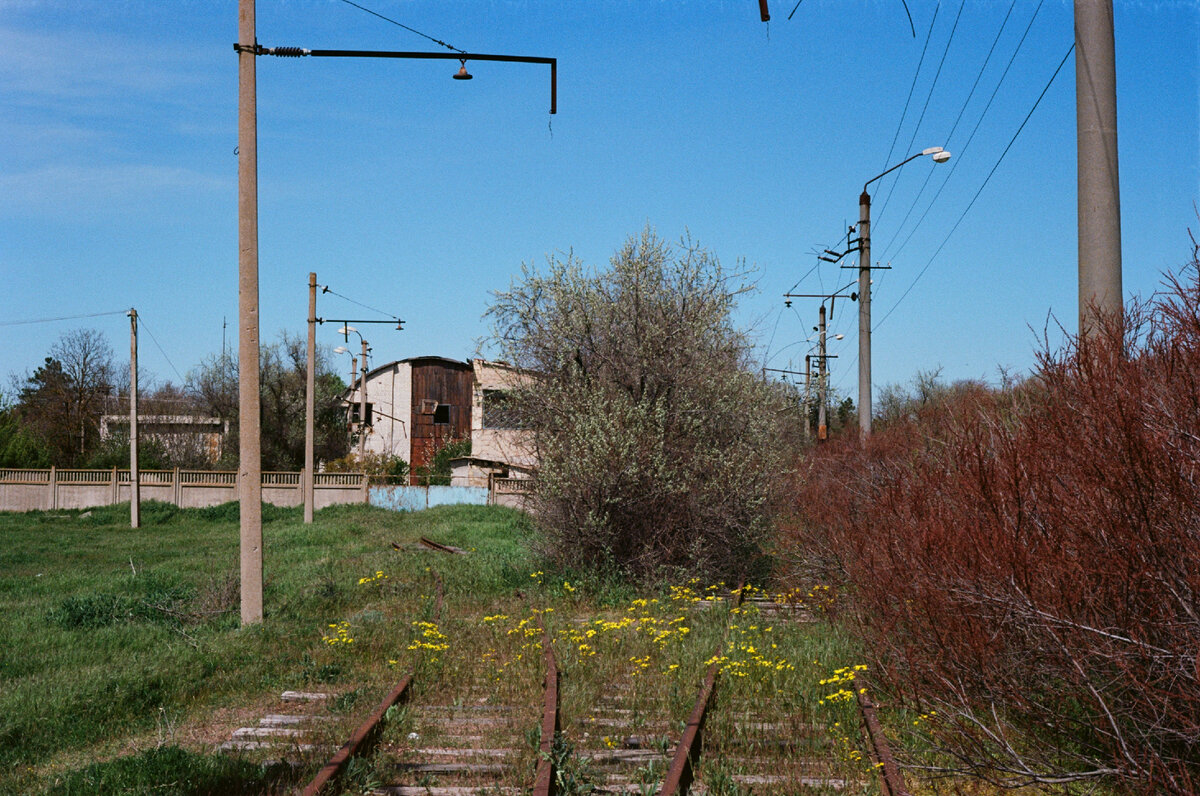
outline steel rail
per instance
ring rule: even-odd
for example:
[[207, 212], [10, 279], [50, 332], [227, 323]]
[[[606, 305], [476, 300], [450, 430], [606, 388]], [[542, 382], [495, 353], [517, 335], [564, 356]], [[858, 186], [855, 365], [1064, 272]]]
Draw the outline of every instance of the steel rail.
[[324, 787], [338, 778], [351, 758], [367, 750], [377, 742], [383, 720], [388, 710], [407, 696], [413, 677], [411, 673], [405, 676], [368, 717], [355, 731], [350, 738], [333, 756], [301, 792], [301, 796], [317, 796]]
[[561, 676], [553, 651], [551, 640], [543, 627], [543, 653], [546, 666], [544, 685], [544, 701], [538, 761], [533, 789], [533, 796], [556, 796], [557, 774], [554, 756], [554, 743], [559, 735], [561, 727], [560, 714], [560, 690]]
[[864, 689], [855, 689], [855, 694], [868, 738], [876, 762], [881, 764], [880, 772], [883, 796], [909, 796], [909, 792], [906, 788], [902, 774], [896, 761], [892, 755], [886, 737], [878, 720], [875, 705], [866, 694]]
[[419, 543], [433, 550], [450, 554], [463, 554], [467, 552], [463, 549], [442, 544], [421, 536], [419, 539]]
[[[699, 762], [702, 752], [704, 722], [714, 694], [721, 663], [717, 660], [710, 664], [701, 688], [678, 745], [658, 796], [686, 796], [694, 779], [694, 767]], [[734, 608], [741, 607], [746, 586], [743, 581], [735, 591]], [[728, 621], [715, 657], [720, 657], [724, 651], [729, 633]]]

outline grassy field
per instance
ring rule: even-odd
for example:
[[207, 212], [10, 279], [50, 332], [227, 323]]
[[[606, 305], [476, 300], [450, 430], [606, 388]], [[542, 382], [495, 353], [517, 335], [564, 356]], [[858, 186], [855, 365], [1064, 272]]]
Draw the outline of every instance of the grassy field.
[[[266, 713], [284, 689], [336, 692], [330, 738], [342, 739], [405, 671], [417, 672], [417, 700], [452, 701], [466, 687], [492, 689], [497, 700], [535, 705], [541, 682], [539, 624], [549, 630], [564, 671], [563, 716], [585, 718], [606, 683], [633, 682], [646, 700], [670, 700], [672, 713], [685, 716], [704, 666], [718, 650], [730, 686], [721, 692], [722, 705], [773, 705], [832, 733], [830, 752], [859, 776], [864, 773], [852, 706], [829, 696], [842, 689], [834, 672], [854, 665], [853, 644], [822, 623], [788, 628], [697, 606], [716, 587], [693, 582], [639, 594], [615, 580], [582, 572], [544, 572], [521, 514], [500, 508], [459, 506], [408, 514], [358, 506], [329, 507], [306, 527], [299, 511], [264, 507], [265, 622], [242, 630], [237, 613], [238, 522], [235, 503], [202, 511], [151, 503], [143, 509], [143, 528], [128, 529], [128, 507], [0, 515], [0, 760], [0, 793], [165, 793], [277, 792], [306, 779], [320, 760], [298, 770], [212, 752], [232, 731]], [[472, 551], [459, 557], [423, 551], [414, 543], [422, 535]], [[435, 625], [433, 607], [439, 589], [446, 603]], [[720, 642], [727, 622], [733, 624], [728, 644]], [[809, 602], [827, 599], [818, 589]], [[358, 786], [375, 776], [363, 771]]]

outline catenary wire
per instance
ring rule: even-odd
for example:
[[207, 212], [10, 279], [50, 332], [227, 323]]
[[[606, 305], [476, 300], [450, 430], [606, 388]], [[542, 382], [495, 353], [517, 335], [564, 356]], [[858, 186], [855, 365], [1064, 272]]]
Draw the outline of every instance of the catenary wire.
[[[959, 112], [946, 137], [946, 146], [953, 149], [951, 143], [958, 126], [961, 121], [970, 102], [973, 98], [975, 92], [995, 51], [1014, 9], [1017, 1], [1013, 0], [990, 47], [971, 88]], [[927, 174], [926, 179], [917, 197], [911, 204], [902, 222], [896, 227], [896, 231], [888, 242], [883, 248], [883, 256], [886, 256], [899, 237], [900, 233], [904, 228], [916, 207], [918, 203], [919, 198], [925, 187], [935, 174], [935, 170], [929, 170]], [[949, 178], [950, 174], [957, 166], [958, 159], [947, 173], [941, 184], [943, 187]], [[964, 148], [971, 143], [969, 139], [962, 149], [957, 152], [959, 161], [967, 149]], [[920, 225], [920, 220], [924, 219], [928, 212], [928, 208], [913, 229]], [[941, 186], [933, 200], [930, 201], [930, 207], [941, 192]], [[908, 238], [904, 239], [906, 244], [909, 237], [910, 239], [913, 232], [910, 232]], [[1019, 52], [1020, 43], [1016, 51]], [[975, 128], [978, 129], [978, 122]], [[974, 130], [971, 137], [974, 137]], [[1003, 82], [1003, 76], [1000, 81]], [[1013, 53], [1015, 58], [1016, 52]], [[899, 250], [894, 253], [898, 254]], [[1022, 42], [1025, 40], [1023, 36]], [[983, 119], [981, 115], [980, 121]], [[1037, 12], [1035, 11], [1035, 18]], [[986, 107], [984, 112], [986, 114]], [[997, 87], [998, 90], [1000, 84]]]
[[[933, 96], [956, 32], [966, 1], [962, 0], [955, 18], [942, 55], [940, 59], [920, 114], [912, 132], [909, 143], [903, 151], [911, 152]], [[878, 219], [882, 219], [904, 167], [902, 165], [895, 173], [887, 194], [876, 216]]]
[[892, 141], [885, 159], [885, 168], [890, 165], [893, 154], [913, 95], [930, 41], [940, 6], [940, 1], [936, 7], [930, 24], [929, 31], [918, 62], [917, 68], [914, 74], [913, 81]]
[[[1045, 0], [1041, 0], [1030, 19], [1016, 47], [966, 142], [959, 151], [957, 159], [952, 163], [941, 184], [919, 219], [901, 244], [891, 255], [898, 256], [921, 225], [944, 190], [946, 185], [954, 174], [973, 141], [1007, 76], [1017, 56], [1020, 52]], [[890, 240], [888, 247], [894, 242]]]
[[909, 286], [883, 317], [877, 322], [873, 328], [881, 326], [897, 307], [911, 291], [922, 276], [927, 271], [975, 203], [1013, 145], [1075, 48], [1073, 42], [1030, 110], [975, 194], [946, 236], [930, 258]]

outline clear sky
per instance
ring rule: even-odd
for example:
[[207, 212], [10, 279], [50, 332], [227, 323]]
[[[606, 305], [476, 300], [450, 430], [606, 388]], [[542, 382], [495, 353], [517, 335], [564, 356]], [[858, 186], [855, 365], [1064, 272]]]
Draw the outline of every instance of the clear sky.
[[[756, 330], [761, 356], [773, 368], [801, 367], [819, 302], [801, 299], [785, 310], [782, 293], [832, 291], [856, 275], [817, 261], [815, 251], [838, 248], [866, 180], [922, 148], [942, 144], [955, 156], [944, 166], [920, 158], [874, 188], [874, 254], [893, 269], [876, 275], [873, 379], [877, 388], [940, 365], [946, 378], [995, 378], [998, 365], [1028, 373], [1042, 329], [1075, 331], [1077, 312], [1074, 57], [1050, 81], [1072, 42], [1072, 4], [1067, 0], [910, 0], [915, 38], [900, 0], [802, 0], [770, 0], [771, 22], [763, 24], [756, 0], [363, 0], [360, 4], [462, 50], [558, 58], [558, 115], [549, 116], [549, 68], [524, 64], [469, 62], [474, 81], [453, 81], [456, 61], [258, 59], [261, 338], [304, 331], [309, 270], [337, 293], [406, 320], [405, 331], [363, 326], [377, 363], [424, 354], [474, 356], [491, 291], [505, 288], [520, 266], [572, 248], [584, 261], [602, 265], [627, 237], [650, 225], [668, 239], [688, 233], [732, 268], [741, 260], [757, 270], [758, 293], [743, 302], [738, 320]], [[236, 165], [237, 3], [230, 0], [0, 0], [0, 254], [4, 283], [0, 377], [32, 372], [61, 333], [81, 326], [105, 331], [119, 359], [127, 359], [128, 321], [119, 314], [48, 323], [14, 322], [138, 309], [144, 323], [140, 367], [155, 380], [179, 382], [203, 358], [221, 350], [224, 322], [235, 349], [237, 305]], [[1200, 4], [1193, 0], [1115, 0], [1125, 292], [1145, 296], [1188, 260], [1200, 189]], [[444, 51], [439, 45], [339, 0], [258, 0], [258, 40], [268, 47]], [[856, 305], [838, 301], [832, 321], [832, 383], [852, 396], [856, 392]], [[326, 294], [317, 313], [327, 318], [376, 316], [359, 305]], [[341, 343], [329, 324], [318, 329], [321, 343]], [[998, 162], [1043, 91], [1044, 96], [1002, 161]]]

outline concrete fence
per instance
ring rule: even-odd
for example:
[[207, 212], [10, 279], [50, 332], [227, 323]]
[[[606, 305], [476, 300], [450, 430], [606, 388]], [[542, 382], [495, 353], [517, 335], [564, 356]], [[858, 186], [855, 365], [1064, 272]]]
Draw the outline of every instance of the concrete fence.
[[[130, 501], [131, 477], [129, 469], [91, 470], [69, 469], [0, 469], [0, 511], [19, 511], [88, 508]], [[144, 470], [139, 472], [140, 495], [143, 500], [156, 500], [187, 508], [198, 508], [217, 505], [238, 499], [236, 471]], [[314, 509], [345, 503], [364, 503], [368, 501], [368, 478], [363, 473], [317, 473], [314, 482]], [[283, 507], [303, 505], [301, 472], [263, 472], [262, 481], [262, 501]]]
[[[365, 503], [395, 510], [419, 510], [438, 505], [455, 504], [503, 505], [525, 510], [526, 496], [532, 482], [526, 479], [492, 478], [488, 487], [412, 486], [389, 486], [371, 485], [367, 476], [361, 473], [317, 473], [314, 482], [314, 508], [318, 510], [330, 505], [350, 503]], [[90, 508], [130, 501], [131, 475], [128, 469], [91, 470], [73, 469], [0, 469], [0, 511], [21, 511]], [[237, 473], [233, 471], [143, 470], [139, 472], [140, 493], [142, 500], [157, 500], [185, 508], [202, 508], [237, 500]], [[303, 505], [302, 472], [262, 472], [262, 501], [283, 507]]]

